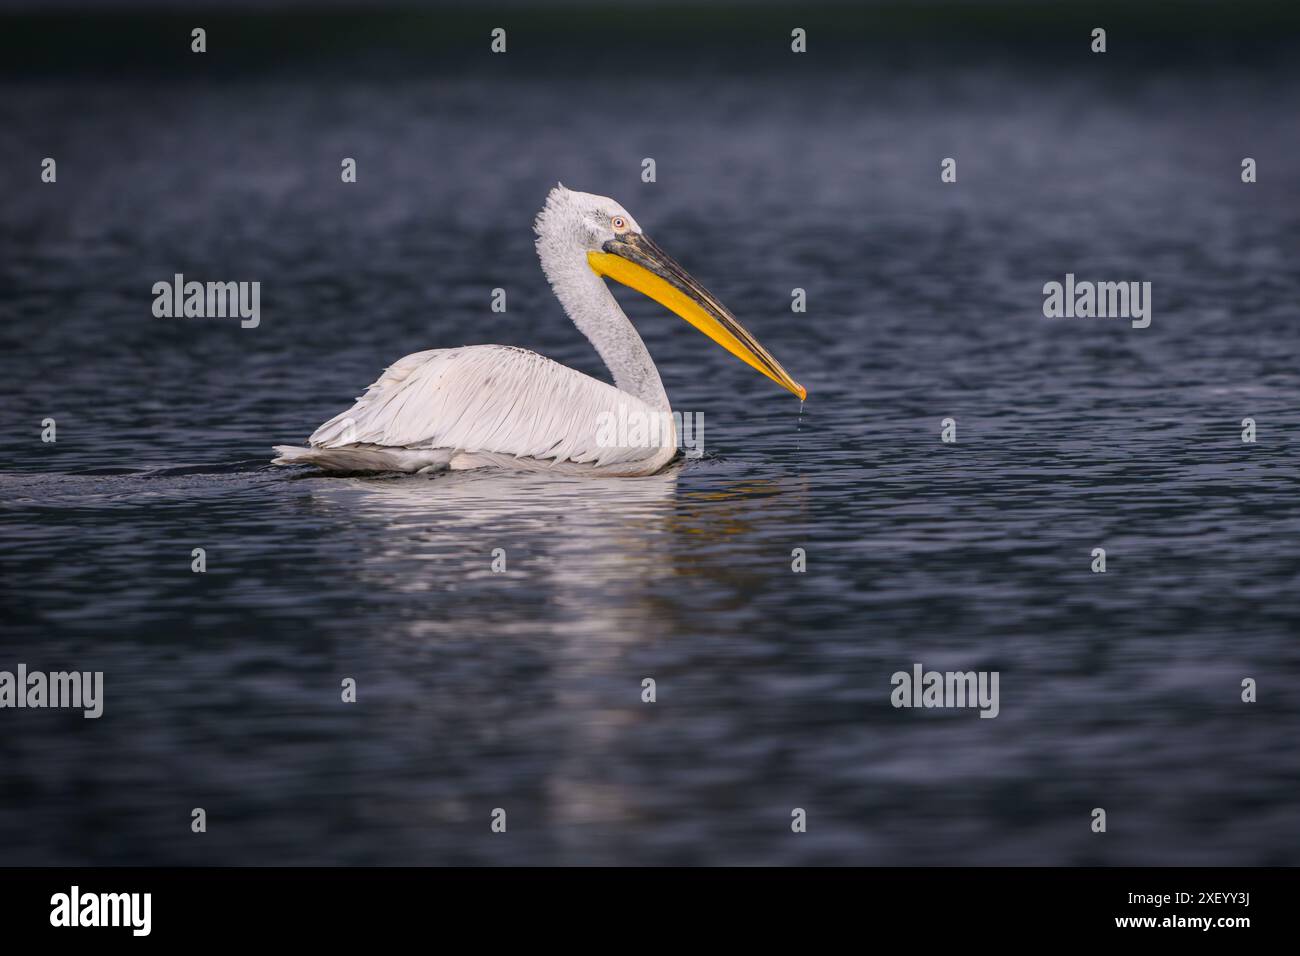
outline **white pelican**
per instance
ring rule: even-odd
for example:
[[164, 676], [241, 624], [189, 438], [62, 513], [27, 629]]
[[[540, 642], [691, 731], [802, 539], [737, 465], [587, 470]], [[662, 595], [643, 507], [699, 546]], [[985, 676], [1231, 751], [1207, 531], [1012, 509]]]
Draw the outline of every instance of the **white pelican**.
[[509, 346], [485, 345], [417, 352], [398, 360], [347, 410], [321, 425], [309, 438], [309, 447], [276, 446], [275, 464], [311, 464], [332, 472], [396, 471], [423, 472], [491, 467], [616, 476], [644, 476], [662, 469], [677, 453], [677, 436], [663, 384], [648, 349], [602, 279], [610, 277], [658, 301], [733, 354], [804, 400], [806, 392], [721, 303], [646, 236], [624, 207], [606, 197], [568, 190], [561, 184], [552, 190], [534, 225], [541, 267], [570, 318], [591, 342], [613, 377], [613, 387], [532, 352]]

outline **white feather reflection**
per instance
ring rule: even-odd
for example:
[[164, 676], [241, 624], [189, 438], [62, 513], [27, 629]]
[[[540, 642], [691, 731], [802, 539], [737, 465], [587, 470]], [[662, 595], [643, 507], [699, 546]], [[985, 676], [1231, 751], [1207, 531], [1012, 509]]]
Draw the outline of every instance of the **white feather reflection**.
[[[629, 740], [661, 705], [641, 702], [642, 684], [648, 661], [665, 659], [653, 649], [657, 643], [692, 640], [702, 600], [717, 598], [725, 605], [759, 589], [752, 572], [721, 559], [745, 539], [757, 538], [762, 517], [777, 517], [778, 525], [807, 504], [803, 481], [730, 480], [696, 472], [690, 492], [679, 488], [680, 465], [658, 475], [633, 479], [575, 479], [502, 472], [477, 472], [386, 480], [307, 479], [330, 528], [357, 526], [354, 568], [369, 592], [397, 591], [427, 595], [428, 615], [380, 633], [357, 636], [367, 652], [411, 660], [408, 677], [424, 686], [444, 687], [449, 678], [432, 671], [418, 652], [430, 643], [457, 643], [457, 656], [527, 661], [532, 670], [526, 677], [507, 672], [490, 686], [478, 674], [472, 687], [458, 684], [457, 717], [437, 720], [432, 733], [476, 734], [491, 748], [492, 726], [518, 726], [521, 713], [532, 713], [530, 733], [545, 736], [547, 749], [559, 753], [540, 782], [550, 823], [599, 824], [632, 819], [645, 812], [643, 801], [613, 769], [620, 765]], [[580, 858], [596, 835], [581, 828], [564, 830], [565, 850]], [[470, 810], [459, 804], [426, 808], [432, 822], [459, 819]], [[492, 571], [493, 548], [505, 549], [505, 572]]]

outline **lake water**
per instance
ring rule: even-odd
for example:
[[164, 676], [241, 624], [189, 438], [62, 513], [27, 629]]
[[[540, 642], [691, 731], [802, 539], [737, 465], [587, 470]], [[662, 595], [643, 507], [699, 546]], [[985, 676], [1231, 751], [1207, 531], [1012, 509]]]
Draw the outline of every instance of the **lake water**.
[[[690, 68], [596, 84], [578, 73], [286, 78], [205, 83], [25, 81], [1, 96], [3, 352], [0, 500], [5, 636], [0, 668], [103, 670], [105, 716], [33, 710], [0, 713], [0, 863], [1300, 864], [1300, 450], [1300, 269], [1300, 102], [1292, 75], [1232, 68], [1102, 75], [1037, 67], [728, 71]], [[658, 363], [676, 410], [704, 413], [706, 455], [644, 480], [559, 480], [479, 472], [427, 478], [329, 478], [268, 466], [272, 444], [300, 442], [402, 354], [484, 341], [522, 345], [597, 375], [599, 361], [551, 297], [532, 250], [531, 221], [553, 182], [618, 198], [657, 241], [727, 304], [811, 393], [805, 406], [646, 299], [618, 292]], [[891, 708], [891, 675], [913, 666], [1000, 672], [1000, 715]], [[262, 323], [152, 317], [152, 284], [173, 277], [262, 282]], [[1152, 282], [1152, 323], [1043, 317], [1042, 285], [1065, 277]], [[39, 158], [58, 157], [58, 185], [38, 183]], [[941, 158], [958, 159], [958, 183], [939, 183]], [[1259, 183], [1240, 182], [1241, 157], [1258, 159]], [[343, 156], [358, 159], [357, 184], [339, 182]], [[189, 832], [193, 807], [207, 810], [207, 835]], [[1094, 807], [1107, 809], [1108, 833], [1090, 832]], [[489, 831], [494, 808], [508, 811], [507, 834]], [[1258, 703], [1240, 701], [1244, 677], [1258, 681]], [[489, 310], [494, 287], [507, 289], [508, 312]], [[1107, 573], [1091, 573], [1093, 548], [1107, 549]], [[807, 810], [807, 833], [790, 832], [794, 807]], [[790, 311], [793, 288], [807, 290], [807, 313]], [[57, 420], [57, 443], [39, 440], [44, 418]], [[957, 421], [957, 443], [939, 441], [945, 417]], [[641, 182], [642, 158], [655, 158], [657, 182]], [[346, 677], [357, 680], [357, 703], [339, 700]], [[794, 548], [806, 549], [807, 573], [791, 572]], [[1257, 421], [1257, 443], [1240, 440], [1245, 417]]]

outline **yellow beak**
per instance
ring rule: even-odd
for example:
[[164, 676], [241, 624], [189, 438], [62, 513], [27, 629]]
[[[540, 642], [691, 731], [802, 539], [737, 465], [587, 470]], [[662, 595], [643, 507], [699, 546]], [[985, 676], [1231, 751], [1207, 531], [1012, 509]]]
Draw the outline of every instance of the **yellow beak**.
[[591, 268], [599, 275], [608, 277], [638, 291], [666, 307], [734, 355], [804, 400], [808, 394], [737, 320], [724, 306], [654, 243], [642, 234], [630, 232], [604, 243], [604, 251], [588, 251], [587, 256]]

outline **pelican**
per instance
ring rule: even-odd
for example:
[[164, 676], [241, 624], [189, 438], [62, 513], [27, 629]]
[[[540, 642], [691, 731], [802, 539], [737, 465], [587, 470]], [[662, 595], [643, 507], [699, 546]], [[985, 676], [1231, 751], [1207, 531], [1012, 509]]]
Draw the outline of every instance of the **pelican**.
[[309, 447], [277, 446], [274, 464], [312, 464], [328, 472], [410, 472], [494, 468], [627, 477], [650, 475], [662, 469], [677, 453], [677, 437], [670, 406], [659, 372], [642, 340], [603, 280], [611, 278], [656, 300], [743, 361], [804, 400], [807, 393], [718, 300], [652, 241], [622, 206], [608, 197], [570, 190], [560, 184], [551, 190], [535, 222], [536, 246], [543, 271], [568, 316], [593, 345], [613, 378], [612, 386], [535, 353], [512, 346], [484, 345], [422, 351], [398, 359], [348, 409], [321, 425], [309, 438]]

